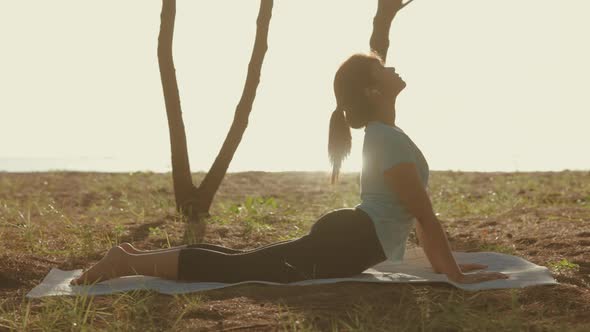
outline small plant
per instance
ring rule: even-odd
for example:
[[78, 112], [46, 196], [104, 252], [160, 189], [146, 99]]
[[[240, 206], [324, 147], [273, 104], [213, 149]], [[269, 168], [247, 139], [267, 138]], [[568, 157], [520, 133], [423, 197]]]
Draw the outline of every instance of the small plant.
[[480, 251], [486, 251], [502, 253], [507, 254], [513, 254], [515, 253], [514, 248], [506, 246], [495, 244], [482, 244], [480, 247]]
[[114, 246], [118, 246], [121, 242], [121, 238], [125, 233], [125, 228], [122, 224], [118, 223], [114, 226], [114, 227], [112, 232], [106, 234], [106, 238], [109, 248]]
[[150, 237], [155, 237], [157, 238], [163, 236], [166, 238], [167, 247], [170, 248], [171, 246], [170, 239], [168, 233], [164, 230], [163, 230], [158, 227], [149, 227], [148, 229]]
[[17, 225], [22, 231], [22, 238], [23, 236], [25, 246], [27, 247], [30, 253], [34, 253], [38, 244], [39, 233], [37, 228], [35, 224], [31, 220], [31, 207], [32, 203], [29, 201], [25, 212], [17, 211], [20, 221]]
[[244, 203], [239, 205], [235, 204], [230, 206], [228, 210], [234, 215], [243, 221], [245, 226], [245, 233], [249, 233], [253, 231], [267, 231], [272, 229], [274, 227], [265, 223], [265, 217], [275, 215], [277, 209], [279, 205], [273, 197], [257, 197], [247, 196]]
[[278, 240], [282, 241], [287, 240], [289, 240], [300, 237], [304, 235], [305, 235], [306, 230], [302, 226], [301, 224], [294, 224], [289, 226], [289, 232], [278, 237]]
[[163, 234], [163, 231], [158, 227], [150, 227], [148, 228], [149, 232], [149, 235], [154, 237], [158, 237]]
[[557, 262], [552, 262], [548, 264], [551, 269], [557, 272], [576, 271], [578, 271], [580, 267], [579, 265], [569, 261], [565, 258]]
[[260, 222], [255, 219], [245, 219], [244, 222], [246, 228], [245, 229], [245, 233], [248, 234], [252, 232], [253, 231], [268, 231], [273, 229], [274, 228], [270, 225], [265, 224]]
[[[205, 221], [210, 224], [215, 224], [224, 225], [228, 223], [228, 218], [226, 218], [219, 216], [211, 216]], [[230, 208], [234, 206], [233, 204]]]
[[172, 325], [176, 330], [176, 328], [184, 317], [185, 315], [189, 314], [198, 310], [202, 307], [203, 303], [203, 299], [200, 295], [190, 294], [181, 294], [179, 295], [174, 295], [174, 304], [182, 309], [180, 313]]
[[129, 211], [135, 218], [135, 222], [142, 223], [145, 221], [145, 208], [143, 207], [138, 207], [137, 210], [132, 206], [130, 206]]
[[272, 197], [265, 198], [263, 197], [257, 197], [247, 196], [243, 204], [235, 204], [230, 206], [229, 211], [236, 215], [245, 214], [249, 216], [258, 216], [264, 214], [273, 214], [278, 207], [277, 201]]
[[113, 231], [115, 238], [116, 245], [120, 244], [121, 237], [124, 235], [125, 231], [125, 229], [123, 225], [121, 224], [116, 224], [113, 230]]
[[78, 235], [79, 239], [78, 241], [80, 244], [82, 249], [82, 253], [87, 256], [92, 254], [95, 250], [94, 231], [94, 229], [90, 227], [80, 227], [80, 231]]
[[[281, 331], [303, 331], [301, 332], [310, 331], [316, 331], [312, 325], [306, 321], [306, 318], [297, 313], [290, 310], [289, 306], [279, 303], [278, 306], [278, 313], [280, 328]], [[331, 329], [334, 331], [336, 329]]]

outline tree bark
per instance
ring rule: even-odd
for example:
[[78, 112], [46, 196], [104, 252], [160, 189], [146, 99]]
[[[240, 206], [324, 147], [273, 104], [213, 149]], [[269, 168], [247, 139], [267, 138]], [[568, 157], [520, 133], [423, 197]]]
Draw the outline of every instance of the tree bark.
[[378, 6], [376, 14], [373, 21], [373, 30], [370, 39], [370, 47], [372, 51], [377, 53], [382, 59], [385, 64], [387, 55], [390, 42], [389, 41], [389, 34], [392, 21], [396, 14], [413, 0], [411, 0], [404, 4], [399, 0], [378, 0]]
[[191, 174], [188, 156], [186, 139], [176, 75], [173, 59], [172, 48], [176, 9], [176, 0], [163, 0], [162, 5], [160, 30], [158, 40], [158, 59], [167, 116], [170, 136], [171, 153], [173, 184], [177, 209], [186, 214], [186, 204], [194, 194], [196, 189], [193, 184]]
[[232, 124], [220, 151], [210, 170], [199, 187], [195, 187], [192, 180], [188, 156], [188, 152], [177, 81], [173, 60], [172, 49], [176, 7], [176, 0], [162, 0], [162, 6], [160, 32], [158, 40], [158, 58], [169, 129], [171, 150], [173, 184], [177, 209], [192, 220], [208, 213], [214, 197], [223, 179], [248, 124], [248, 119], [256, 95], [256, 91], [259, 84], [262, 64], [268, 47], [267, 43], [270, 21], [272, 14], [273, 0], [261, 0], [257, 21], [256, 35], [252, 54], [248, 68], [247, 76], [242, 96], [237, 106]]
[[241, 98], [237, 106], [232, 124], [218, 155], [209, 171], [203, 180], [199, 188], [200, 195], [198, 204], [200, 209], [208, 211], [215, 195], [227, 171], [229, 165], [248, 125], [248, 118], [252, 108], [260, 78], [262, 64], [268, 47], [267, 40], [273, 4], [273, 0], [261, 0], [257, 21], [256, 35], [245, 84]]

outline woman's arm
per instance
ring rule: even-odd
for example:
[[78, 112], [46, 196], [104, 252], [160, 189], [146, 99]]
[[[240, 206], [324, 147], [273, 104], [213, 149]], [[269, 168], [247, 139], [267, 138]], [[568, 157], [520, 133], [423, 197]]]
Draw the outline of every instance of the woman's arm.
[[[488, 267], [487, 265], [474, 263], [463, 263], [465, 264], [458, 263], [458, 265], [460, 269], [463, 273], [468, 272], [484, 269]], [[420, 223], [416, 223], [416, 233], [418, 240], [419, 246], [422, 247], [425, 240], [425, 237], [424, 232]], [[433, 266], [433, 271], [436, 273], [442, 273], [441, 271]]]
[[385, 171], [384, 176], [387, 185], [399, 198], [402, 203], [417, 220], [417, 232], [420, 232], [419, 237], [424, 251], [434, 270], [446, 274], [450, 280], [463, 283], [478, 282], [503, 278], [507, 277], [500, 273], [481, 272], [476, 274], [467, 275], [463, 274], [452, 254], [450, 246], [441, 224], [433, 212], [432, 205], [419, 177], [415, 164], [404, 162], [397, 165]]
[[414, 163], [401, 163], [396, 166], [386, 171], [384, 174], [387, 185], [396, 193], [402, 203], [416, 219], [420, 225], [421, 238], [424, 251], [432, 266], [435, 271], [444, 273], [452, 280], [459, 279], [461, 272], [452, 254], [448, 241], [440, 223], [434, 214], [430, 200], [422, 184]]
[[[418, 245], [423, 248], [424, 246], [425, 239], [424, 232], [423, 230], [420, 222], [417, 222], [415, 226], [416, 226], [416, 235], [418, 239]], [[434, 266], [435, 265], [431, 263], [432, 266], [435, 273], [442, 273], [441, 270]], [[429, 257], [429, 261], [431, 260]]]

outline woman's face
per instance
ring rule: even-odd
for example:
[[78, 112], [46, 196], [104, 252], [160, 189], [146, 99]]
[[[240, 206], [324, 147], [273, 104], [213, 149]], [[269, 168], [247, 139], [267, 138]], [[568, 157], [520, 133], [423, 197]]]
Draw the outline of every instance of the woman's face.
[[377, 89], [380, 95], [389, 99], [394, 98], [406, 87], [406, 84], [400, 76], [400, 75], [395, 72], [395, 68], [391, 67], [386, 67], [376, 62], [372, 69], [372, 74], [375, 81], [377, 85]]

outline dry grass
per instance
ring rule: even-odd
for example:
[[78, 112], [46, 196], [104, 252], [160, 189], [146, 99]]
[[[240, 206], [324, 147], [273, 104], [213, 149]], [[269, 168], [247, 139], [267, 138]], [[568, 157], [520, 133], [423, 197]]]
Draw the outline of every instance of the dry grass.
[[[270, 173], [256, 172], [228, 174], [216, 199], [210, 219], [196, 231], [188, 229], [174, 209], [170, 175], [145, 173], [120, 174], [72, 173], [57, 172], [21, 174], [0, 173], [0, 330], [186, 330], [211, 331], [215, 330], [358, 331], [537, 331], [590, 330], [590, 203], [590, 172], [534, 173], [476, 173], [432, 172], [430, 190], [436, 211], [444, 222], [454, 250], [490, 250], [515, 254], [552, 269], [560, 285], [508, 290], [465, 292], [446, 285], [408, 285], [347, 283], [299, 287], [247, 285], [181, 296], [167, 296], [149, 292], [137, 292], [92, 298], [62, 297], [28, 300], [23, 296], [54, 267], [65, 269], [84, 268], [99, 259], [109, 247], [123, 241], [131, 242], [139, 248], [149, 249], [199, 241], [239, 248], [251, 248], [306, 233], [315, 219], [330, 209], [355, 205], [358, 201], [358, 174], [346, 174], [338, 187], [331, 187], [325, 173]], [[204, 175], [194, 174], [196, 182]]]

